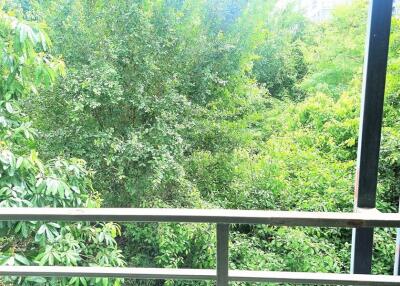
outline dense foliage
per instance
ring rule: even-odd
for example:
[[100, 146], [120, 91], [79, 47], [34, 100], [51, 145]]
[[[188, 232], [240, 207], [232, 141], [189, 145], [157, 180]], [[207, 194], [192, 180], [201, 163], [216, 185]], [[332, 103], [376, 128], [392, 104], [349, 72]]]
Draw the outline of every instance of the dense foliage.
[[[254, 0], [121, 0], [55, 0], [5, 1], [0, 20], [0, 91], [0, 161], [3, 167], [0, 179], [0, 206], [53, 206], [108, 207], [174, 207], [329, 211], [351, 211], [353, 207], [353, 192], [362, 68], [367, 10], [366, 0], [357, 0], [337, 8], [330, 19], [318, 23], [310, 22], [293, 7], [279, 8], [274, 1]], [[1, 260], [4, 264], [115, 265], [215, 268], [215, 230], [211, 225], [171, 224], [107, 224], [13, 223], [2, 225]], [[349, 271], [351, 232], [347, 229], [327, 229], [236, 225], [231, 228], [230, 267], [234, 269], [345, 272]], [[400, 60], [400, 20], [393, 19], [379, 178], [378, 209], [396, 213], [400, 178], [399, 74]], [[394, 253], [394, 232], [380, 228], [375, 235], [374, 273], [391, 273]], [[86, 285], [118, 285], [121, 280], [73, 279], [52, 281], [46, 283]], [[126, 281], [123, 285], [204, 285], [200, 282], [154, 281]], [[13, 282], [31, 285], [46, 282], [29, 278]], [[126, 254], [124, 259], [116, 244]]]
[[[59, 72], [63, 72], [63, 62], [48, 53], [50, 43], [41, 26], [19, 20], [10, 13], [0, 11], [1, 58], [0, 67], [1, 74], [0, 83], [1, 94], [0, 109], [0, 162], [1, 166], [0, 177], [0, 207], [98, 207], [101, 203], [92, 189], [88, 173], [82, 160], [73, 158], [67, 159], [58, 158], [44, 162], [38, 158], [38, 154], [33, 148], [35, 136], [31, 121], [24, 111], [23, 100], [27, 97], [35, 95], [39, 89], [45, 88], [51, 84]], [[120, 231], [120, 227], [112, 223], [91, 225], [86, 223], [75, 223], [71, 224], [50, 222], [2, 222], [0, 226], [1, 240], [1, 263], [5, 265], [91, 265], [120, 266], [124, 265], [121, 252], [117, 248], [115, 238]], [[60, 285], [102, 285], [112, 283], [120, 285], [121, 280], [75, 278], [57, 280], [38, 277], [19, 278], [15, 277], [6, 277], [5, 282], [9, 281], [19, 285], [29, 285], [33, 284], [52, 285], [56, 283]]]

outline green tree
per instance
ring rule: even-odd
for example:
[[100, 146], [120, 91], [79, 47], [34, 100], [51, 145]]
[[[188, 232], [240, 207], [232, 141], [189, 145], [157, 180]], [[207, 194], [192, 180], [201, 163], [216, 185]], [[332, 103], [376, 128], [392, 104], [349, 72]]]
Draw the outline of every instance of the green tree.
[[305, 31], [309, 24], [306, 18], [302, 15], [294, 11], [290, 5], [283, 9], [274, 8], [266, 21], [268, 31], [266, 39], [257, 52], [258, 58], [254, 64], [253, 71], [254, 75], [259, 83], [264, 84], [272, 96], [278, 98], [288, 98], [294, 100], [301, 100], [304, 96], [303, 92], [296, 86], [303, 78], [307, 72], [307, 68], [302, 49], [302, 44], [305, 37]]
[[308, 35], [303, 51], [310, 70], [301, 85], [309, 93], [322, 92], [337, 97], [348, 88], [348, 84], [352, 79], [361, 77], [366, 30], [367, 12], [367, 0], [355, 0], [349, 3], [337, 7], [333, 12], [332, 19], [318, 25], [310, 26], [310, 30], [305, 33]]
[[[100, 199], [92, 189], [89, 173], [85, 168], [84, 161], [76, 159], [66, 160], [59, 158], [43, 162], [38, 158], [38, 153], [33, 149], [35, 136], [35, 132], [24, 110], [23, 101], [36, 94], [40, 89], [49, 87], [59, 73], [63, 73], [63, 62], [47, 53], [51, 42], [43, 31], [44, 25], [22, 21], [2, 7], [0, 11], [0, 86], [1, 93], [0, 106], [0, 207], [100, 207]], [[124, 262], [121, 253], [117, 248], [115, 238], [120, 232], [119, 226], [112, 223], [95, 223], [16, 222], [12, 221], [0, 223], [1, 244], [0, 261], [2, 265], [57, 265], [84, 266], [88, 265], [123, 266]], [[19, 278], [15, 277], [5, 277], [4, 281], [19, 285], [120, 285], [121, 279], [90, 279], [82, 278], [60, 279], [46, 279], [42, 277]]]

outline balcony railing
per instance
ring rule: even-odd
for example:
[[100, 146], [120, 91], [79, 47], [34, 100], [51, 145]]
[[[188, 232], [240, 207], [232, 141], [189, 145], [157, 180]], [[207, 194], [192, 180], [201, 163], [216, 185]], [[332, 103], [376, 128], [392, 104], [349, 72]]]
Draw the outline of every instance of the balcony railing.
[[361, 209], [353, 213], [311, 212], [276, 211], [225, 210], [219, 209], [204, 210], [192, 209], [131, 209], [127, 208], [107, 209], [33, 208], [1, 208], [0, 213], [0, 221], [81, 221], [152, 222], [199, 223], [217, 224], [217, 269], [189, 269], [145, 268], [79, 267], [47, 266], [0, 266], [0, 275], [5, 276], [77, 277], [105, 277], [143, 279], [216, 280], [218, 286], [228, 285], [228, 281], [269, 282], [315, 284], [350, 285], [400, 285], [400, 276], [359, 274], [310, 273], [298, 272], [283, 272], [232, 270], [228, 270], [229, 230], [229, 224], [262, 224], [276, 226], [340, 227], [361, 229], [379, 227], [387, 227], [400, 228], [400, 214], [381, 213], [375, 209]]

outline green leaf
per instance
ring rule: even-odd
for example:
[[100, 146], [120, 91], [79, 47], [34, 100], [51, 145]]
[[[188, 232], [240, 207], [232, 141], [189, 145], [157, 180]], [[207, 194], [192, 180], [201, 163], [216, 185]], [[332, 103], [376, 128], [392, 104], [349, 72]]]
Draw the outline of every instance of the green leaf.
[[18, 157], [16, 164], [16, 169], [20, 169], [19, 168], [22, 164], [24, 162], [24, 158], [22, 157]]
[[47, 229], [47, 225], [46, 224], [42, 224], [37, 233], [39, 234], [43, 234]]
[[103, 241], [105, 237], [105, 233], [104, 232], [100, 232], [99, 237], [99, 241], [100, 243], [103, 242]]
[[15, 254], [15, 260], [19, 262], [24, 265], [30, 265], [30, 261], [25, 257], [21, 255], [17, 254]]
[[80, 278], [80, 282], [81, 282], [83, 286], [87, 286], [87, 282], [85, 278], [81, 277]]
[[5, 105], [6, 110], [10, 113], [12, 113], [10, 114], [14, 113], [14, 110], [10, 102], [6, 102]]
[[46, 283], [48, 281], [43, 277], [27, 277], [26, 279], [25, 277], [25, 281], [37, 283], [37, 284], [42, 285]]

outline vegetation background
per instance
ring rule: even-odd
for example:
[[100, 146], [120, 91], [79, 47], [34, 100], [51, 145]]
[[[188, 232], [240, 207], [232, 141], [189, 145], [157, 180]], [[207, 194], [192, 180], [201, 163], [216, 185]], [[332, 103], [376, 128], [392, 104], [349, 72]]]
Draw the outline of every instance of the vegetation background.
[[[368, 3], [363, 0], [349, 1], [348, 5], [338, 6], [329, 20], [312, 23], [290, 6], [278, 10], [272, 0], [3, 0], [0, 4], [0, 193], [0, 207], [26, 206], [31, 207], [166, 207], [325, 211], [352, 211], [361, 82]], [[10, 222], [0, 224], [0, 263], [6, 265], [78, 265], [215, 268], [215, 229], [207, 224], [147, 224]], [[306, 228], [236, 225], [231, 228], [230, 269], [341, 272], [349, 272], [351, 231], [347, 229]], [[393, 17], [387, 80], [378, 191], [378, 210], [396, 213], [400, 184], [400, 20]], [[90, 278], [55, 279], [6, 277], [3, 284], [19, 285], [213, 285], [209, 282], [150, 281]], [[393, 229], [377, 229], [375, 236], [373, 273], [392, 274], [395, 234]]]

